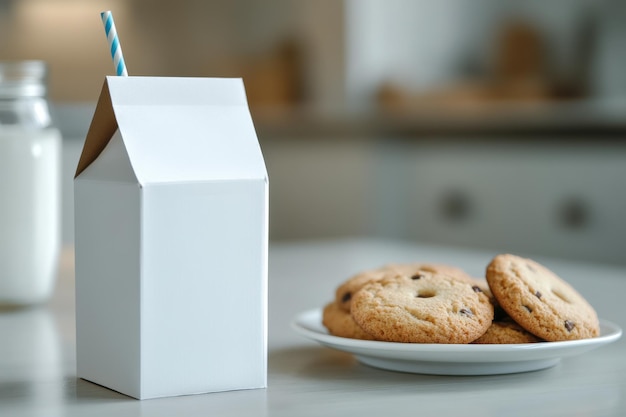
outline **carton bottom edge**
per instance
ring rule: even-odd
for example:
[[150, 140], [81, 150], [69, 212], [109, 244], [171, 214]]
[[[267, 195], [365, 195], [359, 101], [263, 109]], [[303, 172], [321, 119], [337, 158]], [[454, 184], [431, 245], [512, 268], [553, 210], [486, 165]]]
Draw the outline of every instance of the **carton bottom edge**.
[[[203, 390], [186, 393], [144, 395], [138, 394], [136, 395], [123, 392], [107, 386], [85, 377], [77, 376], [76, 378], [78, 379], [102, 388], [108, 391], [116, 393], [135, 400], [146, 400], [162, 398], [178, 397], [200, 395], [215, 394], [223, 392], [246, 391], [267, 389], [267, 382], [257, 386], [257, 385], [239, 388], [230, 388], [211, 390]], [[94, 396], [92, 395], [79, 395], [80, 396]], [[77, 391], [83, 391], [78, 388], [77, 386]]]

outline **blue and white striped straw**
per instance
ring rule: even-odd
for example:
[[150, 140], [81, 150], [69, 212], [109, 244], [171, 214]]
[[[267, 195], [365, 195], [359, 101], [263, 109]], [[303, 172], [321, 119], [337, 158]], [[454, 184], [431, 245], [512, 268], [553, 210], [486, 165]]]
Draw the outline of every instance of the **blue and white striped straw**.
[[121, 47], [115, 26], [112, 13], [111, 11], [105, 11], [100, 14], [103, 22], [114, 65], [118, 76], [128, 76], [128, 74], [124, 60]]

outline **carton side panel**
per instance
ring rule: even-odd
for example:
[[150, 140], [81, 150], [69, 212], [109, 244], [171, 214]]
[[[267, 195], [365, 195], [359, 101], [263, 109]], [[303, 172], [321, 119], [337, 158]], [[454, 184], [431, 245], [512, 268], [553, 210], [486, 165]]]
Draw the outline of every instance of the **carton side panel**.
[[170, 184], [150, 186], [144, 188], [143, 234], [144, 252], [142, 347], [144, 389], [147, 396], [161, 396], [265, 387], [267, 369], [267, 185], [264, 180], [230, 181], [195, 184]]
[[137, 184], [119, 183], [104, 181], [83, 180], [79, 177], [75, 181], [76, 305], [77, 376], [137, 398], [140, 396], [140, 339], [139, 302], [140, 298], [139, 265], [140, 225], [139, 218], [140, 190]]

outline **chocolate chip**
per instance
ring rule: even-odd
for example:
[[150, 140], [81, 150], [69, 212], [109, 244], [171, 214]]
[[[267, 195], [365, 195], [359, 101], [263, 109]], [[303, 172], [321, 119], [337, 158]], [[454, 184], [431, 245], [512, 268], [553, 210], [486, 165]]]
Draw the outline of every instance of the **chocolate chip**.
[[463, 308], [459, 310], [459, 313], [468, 317], [472, 317], [473, 316], [473, 312], [469, 309], [465, 308]]
[[537, 298], [541, 298], [542, 297], [542, 293], [540, 291], [536, 291], [535, 295]]
[[350, 300], [352, 295], [351, 292], [347, 292], [343, 295], [342, 299], [342, 303], [343, 301], [344, 303]]
[[474, 292], [479, 293], [483, 292], [481, 288], [477, 286], [472, 286], [472, 290], [473, 288]]
[[564, 324], [566, 329], [570, 332], [574, 329], [575, 325], [575, 323], [569, 320], [565, 320]]
[[418, 274], [413, 275], [411, 278], [413, 280], [418, 280], [424, 277], [424, 275], [418, 273]]
[[528, 306], [526, 305], [522, 305], [522, 306], [528, 313], [532, 313], [532, 309]]

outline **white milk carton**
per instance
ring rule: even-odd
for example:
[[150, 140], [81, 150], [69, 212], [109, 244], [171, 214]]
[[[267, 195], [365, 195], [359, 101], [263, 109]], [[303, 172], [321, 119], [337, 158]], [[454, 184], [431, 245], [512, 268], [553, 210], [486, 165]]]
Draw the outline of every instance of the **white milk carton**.
[[267, 269], [268, 247], [268, 177], [248, 106], [242, 79], [141, 77], [106, 77], [74, 179], [75, 206], [77, 375], [82, 378], [139, 399], [265, 387], [267, 380]]

